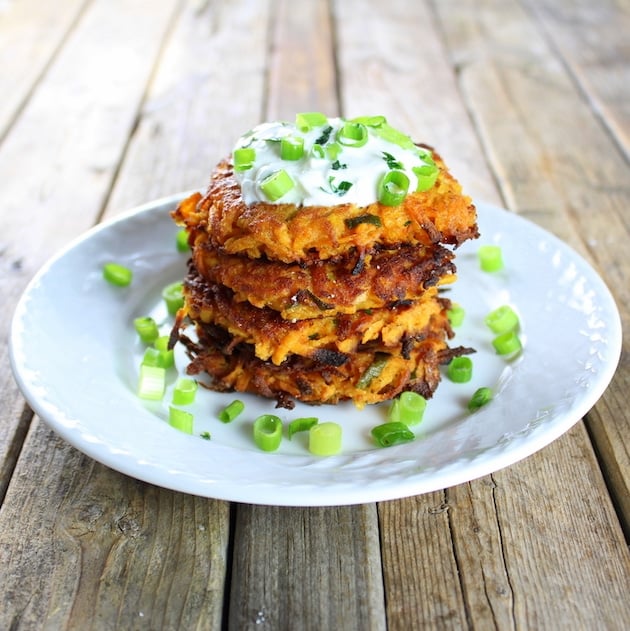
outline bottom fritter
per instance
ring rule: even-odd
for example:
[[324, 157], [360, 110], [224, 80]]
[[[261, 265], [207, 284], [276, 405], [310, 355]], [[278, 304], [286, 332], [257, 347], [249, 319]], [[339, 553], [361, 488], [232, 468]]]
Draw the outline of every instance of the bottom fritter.
[[427, 332], [426, 336], [403, 342], [397, 349], [385, 348], [377, 344], [364, 345], [350, 355], [322, 350], [311, 357], [291, 355], [279, 365], [257, 358], [252, 345], [237, 342], [223, 329], [214, 325], [189, 325], [194, 328], [196, 340], [190, 339], [183, 330], [178, 333], [180, 341], [186, 345], [191, 361], [186, 371], [192, 375], [207, 373], [211, 379], [210, 388], [220, 391], [248, 392], [277, 400], [278, 407], [292, 408], [295, 400], [316, 404], [332, 404], [351, 399], [358, 408], [393, 398], [403, 391], [416, 391], [427, 399], [432, 396], [440, 380], [440, 366], [452, 358], [473, 351], [462, 347], [449, 349], [446, 342], [446, 331], [450, 330], [446, 321], [443, 326]]

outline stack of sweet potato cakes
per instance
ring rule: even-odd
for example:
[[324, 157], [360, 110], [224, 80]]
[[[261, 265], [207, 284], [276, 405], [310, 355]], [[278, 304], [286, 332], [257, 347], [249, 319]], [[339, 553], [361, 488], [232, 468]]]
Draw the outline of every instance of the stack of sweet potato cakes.
[[294, 400], [328, 404], [350, 399], [359, 407], [393, 398], [406, 389], [431, 397], [440, 380], [440, 365], [468, 349], [447, 347], [452, 334], [447, 315], [450, 303], [438, 290], [455, 279], [454, 248], [477, 234], [475, 209], [436, 151], [417, 145], [379, 116], [350, 119], [330, 118], [318, 113], [297, 114], [295, 123], [266, 123], [255, 128], [239, 139], [232, 154], [215, 168], [206, 195], [195, 194], [184, 200], [173, 213], [174, 220], [186, 229], [192, 254], [184, 287], [185, 304], [177, 316], [174, 335], [188, 347], [190, 374], [208, 373], [213, 389], [256, 393], [277, 400], [279, 406], [292, 407]]

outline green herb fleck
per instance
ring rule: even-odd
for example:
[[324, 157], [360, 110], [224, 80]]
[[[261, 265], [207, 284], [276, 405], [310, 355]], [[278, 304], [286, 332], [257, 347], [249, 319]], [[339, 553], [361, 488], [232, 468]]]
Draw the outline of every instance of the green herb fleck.
[[314, 144], [323, 145], [325, 145], [328, 141], [333, 130], [333, 126], [327, 126], [324, 130], [320, 137], [316, 139]]
[[380, 227], [382, 224], [380, 219], [377, 215], [367, 214], [357, 216], [345, 219], [344, 222], [349, 229], [353, 229], [359, 225], [365, 223]]
[[330, 176], [328, 179], [329, 186], [329, 190], [327, 190], [322, 187], [322, 190], [341, 196], [345, 195], [349, 191], [353, 184], [351, 182], [343, 180], [339, 184], [335, 184], [334, 180], [334, 176]]
[[403, 164], [397, 160], [393, 155], [387, 152], [383, 152], [383, 158], [387, 164], [390, 169], [405, 170]]

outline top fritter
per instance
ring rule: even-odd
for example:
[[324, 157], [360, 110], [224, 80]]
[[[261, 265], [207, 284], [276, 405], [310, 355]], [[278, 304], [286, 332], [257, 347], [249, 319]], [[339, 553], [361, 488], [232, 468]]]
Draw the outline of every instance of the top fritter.
[[193, 242], [204, 241], [228, 254], [242, 254], [252, 258], [264, 257], [286, 263], [311, 263], [345, 255], [353, 249], [367, 251], [376, 248], [395, 248], [403, 244], [458, 244], [477, 236], [476, 213], [470, 198], [462, 195], [460, 184], [451, 176], [441, 158], [428, 147], [414, 144], [410, 138], [390, 126], [383, 117], [362, 117], [348, 120], [311, 113], [297, 115], [295, 123], [266, 123], [255, 128], [239, 139], [230, 157], [219, 164], [213, 173], [207, 194], [190, 197], [174, 218], [185, 221], [191, 232]]

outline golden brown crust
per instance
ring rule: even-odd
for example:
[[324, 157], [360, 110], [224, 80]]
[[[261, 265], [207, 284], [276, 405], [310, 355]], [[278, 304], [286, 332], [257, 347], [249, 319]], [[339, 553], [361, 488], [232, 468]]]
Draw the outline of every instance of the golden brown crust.
[[405, 390], [415, 391], [427, 398], [431, 397], [440, 382], [440, 365], [453, 356], [471, 351], [465, 348], [449, 349], [440, 333], [415, 342], [402, 351], [387, 352], [377, 345], [363, 346], [345, 362], [327, 361], [325, 356], [308, 358], [293, 355], [279, 365], [257, 358], [249, 344], [236, 344], [226, 331], [214, 326], [197, 326], [198, 343], [182, 336], [191, 357], [187, 372], [192, 375], [204, 372], [210, 376], [213, 390], [247, 392], [278, 400], [278, 406], [292, 407], [292, 399], [315, 404], [332, 404], [351, 399], [358, 407], [391, 399]]
[[244, 342], [254, 346], [256, 357], [279, 364], [292, 354], [310, 357], [324, 349], [345, 354], [353, 354], [360, 346], [377, 341], [385, 348], [397, 347], [403, 340], [417, 337], [429, 328], [434, 318], [442, 318], [448, 301], [437, 300], [437, 287], [426, 290], [420, 300], [399, 303], [389, 307], [333, 316], [293, 321], [283, 319], [278, 312], [268, 308], [257, 308], [246, 302], [235, 302], [232, 292], [224, 286], [209, 284], [192, 268], [184, 284], [185, 306], [181, 315], [199, 323], [217, 325], [230, 333], [237, 343]]
[[176, 221], [188, 227], [193, 243], [209, 238], [212, 245], [230, 254], [240, 254], [256, 259], [263, 256], [286, 263], [302, 262], [309, 263], [345, 255], [354, 248], [362, 251], [378, 246], [392, 248], [404, 243], [429, 246], [439, 243], [457, 245], [478, 235], [475, 208], [470, 199], [462, 194], [460, 185], [451, 175], [438, 154], [432, 155], [440, 171], [436, 184], [426, 192], [409, 194], [401, 205], [393, 207], [375, 203], [364, 207], [348, 204], [327, 207], [319, 206], [297, 207], [291, 204], [245, 203], [229, 160], [224, 160], [215, 168], [206, 196], [196, 194], [183, 201], [173, 215]]
[[309, 265], [285, 264], [265, 259], [250, 259], [244, 256], [228, 255], [213, 247], [207, 241], [197, 245], [193, 254], [193, 262], [200, 275], [210, 283], [224, 285], [232, 290], [236, 301], [246, 301], [259, 308], [268, 307], [279, 312], [284, 319], [293, 320], [354, 313], [359, 310], [382, 308], [396, 302], [419, 299], [427, 288], [454, 280], [455, 269], [452, 251], [440, 246], [432, 248], [404, 245], [394, 250], [380, 250], [364, 253], [355, 252], [338, 260], [331, 260]]

